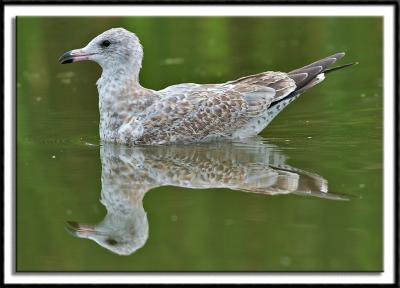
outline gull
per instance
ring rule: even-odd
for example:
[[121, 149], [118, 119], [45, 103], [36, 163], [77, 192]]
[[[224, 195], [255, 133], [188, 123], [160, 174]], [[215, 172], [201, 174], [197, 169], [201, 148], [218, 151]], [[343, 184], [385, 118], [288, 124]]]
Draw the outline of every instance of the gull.
[[98, 63], [102, 69], [101, 77], [97, 82], [99, 97], [100, 123], [99, 128], [101, 141], [133, 145], [138, 144], [148, 144], [153, 145], [173, 143], [187, 143], [223, 139], [240, 139], [255, 136], [267, 126], [278, 113], [305, 91], [324, 80], [326, 74], [358, 63], [351, 63], [336, 67], [327, 68], [346, 54], [338, 53], [287, 73], [270, 71], [247, 76], [220, 84], [202, 84], [188, 83], [173, 85], [158, 91], [142, 87], [139, 82], [139, 73], [142, 65], [143, 49], [137, 36], [123, 28], [112, 28], [94, 38], [84, 48], [68, 51], [58, 59], [61, 64], [90, 60]]
[[[102, 166], [101, 179], [101, 202], [107, 210], [105, 217], [97, 224], [87, 224], [75, 221], [66, 221], [65, 226], [66, 230], [76, 237], [89, 239], [108, 250], [119, 255], [129, 255], [142, 248], [149, 238], [149, 223], [146, 212], [143, 206], [143, 201], [146, 194], [156, 188], [165, 186], [201, 189], [222, 188], [249, 193], [255, 193], [269, 197], [281, 195], [296, 195], [302, 197], [317, 197], [323, 199], [337, 201], [346, 201], [350, 200], [347, 195], [329, 192], [328, 181], [318, 174], [291, 166], [287, 162], [288, 157], [280, 152], [280, 148], [267, 142], [260, 137], [229, 141], [214, 141], [206, 143], [195, 143], [184, 145], [130, 146], [112, 143], [105, 143], [100, 146], [100, 157]], [[220, 204], [225, 205], [226, 201]]]

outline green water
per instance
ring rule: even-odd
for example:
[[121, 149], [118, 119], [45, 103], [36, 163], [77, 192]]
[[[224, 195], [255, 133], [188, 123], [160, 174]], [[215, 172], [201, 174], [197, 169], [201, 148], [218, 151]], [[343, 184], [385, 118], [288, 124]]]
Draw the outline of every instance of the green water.
[[[38, 18], [18, 17], [17, 22], [17, 122], [16, 271], [25, 271], [379, 271], [383, 270], [382, 189], [382, 126], [382, 18], [329, 18], [170, 18]], [[97, 64], [88, 62], [60, 66], [56, 60], [65, 51], [85, 46], [93, 37], [112, 27], [123, 27], [136, 33], [144, 46], [145, 57], [140, 77], [143, 87], [158, 89], [181, 82], [217, 83], [268, 70], [289, 71], [336, 52], [348, 52], [341, 63], [359, 61], [360, 65], [330, 75], [326, 81], [306, 93], [290, 105], [261, 133], [260, 138], [247, 140], [243, 143], [218, 143], [165, 147], [121, 147], [113, 145], [99, 146], [98, 125], [98, 99], [95, 83], [101, 72]], [[96, 224], [111, 217], [107, 212], [116, 200], [128, 211], [140, 211], [124, 220], [142, 219], [134, 235], [144, 235], [138, 248], [128, 256], [119, 255], [91, 240], [73, 236], [75, 223]], [[316, 183], [328, 183], [329, 193], [302, 193], [284, 184], [289, 180], [303, 188], [316, 190]], [[284, 183], [268, 186], [267, 182], [278, 175]]]

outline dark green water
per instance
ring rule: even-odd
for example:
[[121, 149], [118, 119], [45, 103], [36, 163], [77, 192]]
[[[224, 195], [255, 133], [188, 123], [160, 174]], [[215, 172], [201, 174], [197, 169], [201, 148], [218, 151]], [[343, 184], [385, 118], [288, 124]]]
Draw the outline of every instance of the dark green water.
[[[382, 208], [382, 133], [382, 19], [376, 18], [151, 18], [17, 18], [17, 136], [16, 271], [382, 271]], [[217, 83], [268, 70], [289, 71], [336, 52], [348, 52], [341, 63], [359, 61], [360, 65], [330, 75], [326, 81], [304, 94], [277, 117], [260, 135], [262, 139], [251, 139], [243, 143], [217, 143], [187, 146], [132, 148], [111, 145], [99, 146], [98, 125], [98, 101], [95, 83], [101, 72], [97, 64], [88, 62], [60, 66], [56, 60], [65, 51], [85, 46], [93, 37], [112, 27], [123, 27], [136, 33], [144, 46], [145, 56], [140, 79], [144, 87], [159, 89], [181, 82]], [[121, 256], [90, 240], [73, 237], [75, 223], [97, 224], [104, 218], [111, 219], [119, 208], [112, 207], [118, 201], [126, 211], [140, 211], [125, 219], [127, 225], [137, 219], [135, 235], [143, 235], [136, 251], [128, 256]], [[315, 190], [316, 183], [324, 183], [328, 181], [329, 193], [301, 193], [286, 183], [299, 184], [301, 188]], [[279, 179], [278, 183], [270, 187], [265, 183], [272, 179]], [[269, 188], [254, 193], [260, 186]]]

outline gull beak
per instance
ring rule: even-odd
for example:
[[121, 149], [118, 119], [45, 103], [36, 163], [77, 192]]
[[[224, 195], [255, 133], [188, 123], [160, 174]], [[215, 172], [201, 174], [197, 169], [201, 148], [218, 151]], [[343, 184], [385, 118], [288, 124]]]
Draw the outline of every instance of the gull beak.
[[84, 53], [82, 49], [77, 49], [69, 51], [68, 51], [63, 54], [58, 60], [60, 64], [65, 64], [82, 61], [87, 60], [89, 60], [89, 56], [92, 54], [88, 54]]
[[74, 236], [82, 238], [87, 238], [91, 235], [96, 233], [94, 226], [87, 225], [81, 224], [77, 222], [73, 221], [66, 221], [65, 225], [65, 229]]

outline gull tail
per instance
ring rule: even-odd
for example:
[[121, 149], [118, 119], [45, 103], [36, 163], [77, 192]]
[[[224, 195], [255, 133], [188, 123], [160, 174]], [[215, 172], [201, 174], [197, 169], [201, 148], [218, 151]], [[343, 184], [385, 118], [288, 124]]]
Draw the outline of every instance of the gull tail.
[[292, 101], [297, 98], [300, 94], [323, 81], [325, 78], [325, 74], [345, 68], [353, 65], [358, 64], [358, 62], [350, 63], [335, 67], [329, 68], [329, 66], [345, 56], [345, 52], [341, 52], [327, 57], [312, 63], [306, 66], [293, 70], [287, 73], [288, 76], [295, 81], [296, 89], [286, 96], [275, 101], [270, 104], [270, 108], [278, 104], [281, 104], [280, 109], [275, 113], [277, 113], [285, 107]]
[[345, 52], [341, 52], [327, 57], [312, 63], [308, 65], [303, 67], [289, 72], [287, 75], [295, 81], [297, 88], [292, 93], [297, 95], [314, 86], [318, 84], [324, 80], [325, 74], [348, 67], [353, 65], [358, 64], [358, 62], [350, 63], [335, 67], [329, 68], [328, 67], [337, 61], [345, 56]]

